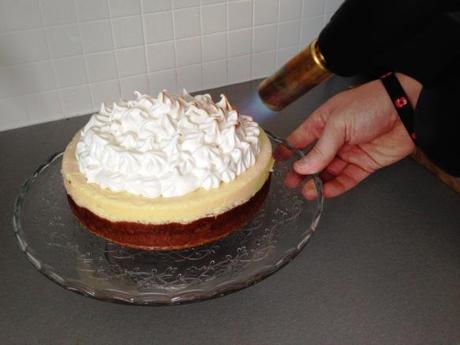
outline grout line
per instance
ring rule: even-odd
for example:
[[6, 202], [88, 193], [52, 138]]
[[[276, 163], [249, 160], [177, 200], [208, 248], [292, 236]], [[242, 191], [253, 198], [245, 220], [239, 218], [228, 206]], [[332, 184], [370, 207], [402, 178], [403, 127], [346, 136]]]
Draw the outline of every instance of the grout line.
[[[31, 96], [35, 95], [46, 94], [63, 90], [68, 90], [73, 89], [77, 87], [86, 86], [90, 87], [96, 85], [103, 84], [116, 81], [122, 81], [138, 77], [145, 76], [145, 73], [139, 73], [131, 75], [125, 77], [108, 79], [107, 80], [103, 80], [92, 82], [88, 82], [80, 84], [62, 87], [50, 89], [42, 91], [32, 92], [22, 95], [14, 95], [6, 97], [0, 98], [0, 101], [6, 101], [17, 98], [19, 99], [25, 96]], [[168, 72], [175, 71], [175, 68], [170, 68], [168, 69], [163, 69], [155, 71], [152, 71], [152, 73], [164, 72]], [[226, 61], [225, 57], [224, 59], [219, 59], [210, 61], [210, 63]], [[201, 65], [198, 63], [195, 64], [187, 65], [183, 67], [187, 67], [191, 66], [193, 67]], [[251, 55], [246, 54], [237, 57], [245, 57]]]
[[200, 90], [207, 87], [204, 86], [204, 60], [204, 56], [203, 37], [204, 33], [203, 16], [203, 7], [201, 4], [201, 0], [200, 2], [199, 12], [200, 18], [200, 37], [201, 53], [201, 57], [200, 61], [201, 65], [201, 84], [198, 89]]
[[[88, 85], [89, 83], [90, 85], [91, 81], [89, 74], [89, 70], [88, 63], [86, 56], [86, 50], [83, 44], [80, 24], [76, 1], [78, 0], [74, 0], [72, 1], [76, 15], [77, 23], [77, 27], [80, 40], [82, 44], [83, 57], [85, 68], [85, 72]], [[91, 102], [91, 108], [93, 109], [97, 108], [95, 104], [95, 101], [91, 87], [89, 85], [89, 90]]]
[[[280, 10], [281, 4], [280, 0], [276, 0], [278, 1], [278, 12], [276, 28], [276, 39], [275, 48], [276, 52], [278, 51], [279, 47], [279, 41], [280, 23]], [[278, 66], [278, 55], [279, 54], [275, 53], [275, 66]]]
[[[60, 93], [61, 88], [58, 85], [58, 79], [57, 70], [56, 66], [55, 61], [52, 57], [53, 53], [52, 55], [48, 34], [48, 30], [45, 30], [45, 26], [43, 25], [42, 29], [45, 38], [45, 42], [47, 46], [48, 54], [49, 58], [45, 60], [50, 62], [51, 64], [56, 84], [56, 89], [55, 89], [58, 95], [58, 100], [59, 106], [61, 113], [61, 118], [66, 118], [65, 110], [64, 109], [64, 104], [61, 92]], [[44, 12], [42, 2], [42, 0], [39, 0], [38, 3], [41, 19], [42, 25], [44, 22]], [[26, 107], [26, 111], [28, 118], [32, 119], [29, 113], [28, 107]]]
[[[64, 27], [74, 25], [72, 24], [50, 25], [46, 25], [42, 23], [42, 25], [37, 27], [22, 29], [11, 30], [0, 32], [0, 37], [9, 35], [11, 34], [22, 33], [30, 31], [30, 32], [35, 31], [40, 31], [40, 29], [44, 29], [45, 28], [50, 29]], [[39, 1], [39, 2], [39, 7], [40, 11], [42, 11], [41, 6], [42, 8], [41, 1]]]
[[118, 81], [118, 89], [120, 97], [120, 98], [124, 98], [122, 97], [122, 93], [120, 79], [119, 63], [118, 56], [115, 46], [115, 39], [113, 23], [112, 12], [109, 0], [106, 0], [107, 6], [108, 6], [109, 18], [109, 22], [111, 30], [112, 42], [114, 49], [113, 47], [113, 52], [115, 61], [116, 69], [116, 73]]
[[321, 31], [324, 28], [327, 23], [326, 20], [326, 16], [330, 15], [327, 13], [326, 12], [326, 1], [328, 0], [323, 0], [323, 7], [322, 14], [322, 18]]
[[[96, 85], [103, 84], [116, 81], [122, 81], [137, 77], [145, 76], [145, 73], [138, 73], [131, 75], [125, 77], [103, 80], [92, 82], [88, 82], [80, 84], [62, 87], [45, 90], [44, 91], [30, 92], [24, 95], [15, 95], [1, 98], [0, 101], [5, 101], [25, 96], [34, 95], [46, 94], [63, 90], [68, 90], [73, 89], [77, 87], [86, 86], [90, 87]], [[168, 72], [175, 71], [175, 68], [170, 68], [168, 69], [163, 69], [155, 71], [152, 71], [152, 73], [164, 72]], [[210, 61], [208, 63], [214, 63], [227, 61], [227, 58], [223, 58]], [[251, 53], [242, 55], [235, 56], [235, 58], [251, 57]], [[189, 65], [183, 67], [195, 66], [199, 66], [201, 63], [197, 63]], [[270, 52], [275, 51], [272, 49], [268, 50], [259, 53]], [[230, 85], [229, 83], [224, 85]]]
[[255, 79], [253, 75], [253, 60], [254, 50], [255, 26], [255, 12], [256, 0], [252, 0], [252, 14], [251, 37], [253, 38], [251, 41], [251, 46], [250, 65], [250, 77], [242, 81], [247, 81]]
[[175, 18], [175, 8], [173, 5], [173, 0], [170, 0], [171, 2], [172, 27], [173, 33], [173, 38], [172, 43], [173, 41], [174, 59], [175, 80], [176, 88], [175, 93], [179, 95], [179, 91], [178, 89], [179, 85], [178, 74], [177, 51], [176, 37]]
[[[103, 50], [95, 52], [87, 52], [78, 54], [70, 55], [59, 57], [55, 57], [51, 56], [51, 51], [49, 51], [50, 55], [48, 58], [41, 59], [13, 64], [0, 65], [0, 68], [9, 68], [15, 66], [33, 65], [33, 64], [45, 62], [50, 61], [58, 61], [75, 57], [84, 56], [88, 57], [109, 52], [123, 51], [143, 47], [143, 44], [126, 47], [115, 47], [111, 49]], [[202, 36], [211, 36], [221, 34], [225, 34], [230, 32], [234, 32], [247, 31], [250, 27], [243, 28], [223, 31], [203, 35], [199, 35], [178, 39], [174, 39], [162, 41], [151, 43], [146, 43], [145, 47], [171, 42], [178, 41], [194, 39], [199, 38]], [[253, 27], [255, 28], [273, 26], [277, 23], [270, 23], [256, 26]], [[307, 20], [323, 18], [323, 16], [317, 16], [309, 18]], [[49, 28], [42, 28], [45, 32], [45, 38], [48, 39], [47, 30]], [[70, 25], [78, 28], [78, 22]], [[295, 22], [299, 20], [291, 20], [290, 22]], [[226, 47], [227, 53], [228, 55], [228, 47]], [[84, 22], [80, 24], [85, 24], [88, 22]], [[40, 30], [33, 30], [36, 31], [42, 31]], [[227, 38], [227, 44], [228, 42], [228, 36]]]
[[[32, 31], [38, 31], [42, 28], [53, 29], [66, 27], [71, 26], [76, 24], [74, 23], [56, 24], [46, 25], [42, 19], [42, 23], [40, 26], [28, 28], [20, 29], [8, 30], [0, 32], [0, 37], [5, 35], [23, 32]], [[78, 22], [84, 24], [89, 24], [103, 22], [112, 19], [127, 19], [137, 17], [140, 15], [138, 14], [129, 14], [131, 15], [111, 16], [95, 19], [84, 20]], [[152, 12], [146, 12], [145, 15], [164, 13], [170, 12], [174, 10], [172, 9], [168, 10], [164, 10]], [[200, 8], [197, 6], [193, 6], [191, 7], [185, 7], [184, 9]], [[110, 7], [108, 4], [109, 12], [110, 14]], [[78, 10], [76, 14], [78, 17]], [[177, 9], [182, 9], [181, 7]], [[41, 1], [40, 6], [41, 8]], [[152, 0], [150, 1], [156, 1]]]
[[[303, 19], [299, 17], [300, 18], [293, 19], [279, 20], [278, 22], [281, 24], [296, 22], [300, 21]], [[321, 16], [315, 16], [318, 17], [323, 17]], [[263, 24], [266, 25], [270, 25], [268, 24]], [[314, 18], [316, 17], [312, 17], [310, 18]], [[260, 26], [262, 26], [261, 24]]]
[[[225, 58], [222, 60], [225, 60], [225, 67], [226, 83], [228, 83], [230, 79], [229, 70], [229, 60], [228, 49], [229, 51], [228, 43], [229, 39], [228, 34], [230, 30], [230, 28], [229, 1], [225, 1], [225, 9], [226, 13], [225, 17], [226, 21], [225, 30]], [[219, 61], [220, 59], [216, 60], [212, 60], [215, 61]], [[212, 61], [207, 61], [210, 62]]]
[[[302, 2], [300, 12], [300, 25], [298, 37], [298, 46], [300, 47], [302, 44], [302, 34], [304, 22], [303, 14], [305, 3], [306, 2], [302, 0]], [[326, 0], [323, 0], [323, 4], [324, 2]], [[300, 50], [299, 48], [298, 50]]]
[[[85, 55], [87, 57], [93, 56], [106, 53], [118, 51], [123, 51], [143, 47], [142, 43], [141, 45], [137, 45], [133, 46], [116, 48], [104, 50], [88, 53], [78, 53], [78, 54], [56, 57], [51, 56], [51, 51], [49, 51], [50, 55], [48, 58], [41, 59], [37, 59], [32, 61], [22, 62], [14, 64], [10, 64], [0, 65], [0, 68], [10, 68], [16, 66], [24, 66], [51, 61], [59, 61], [75, 57], [81, 57]], [[173, 42], [173, 40], [168, 40], [147, 44], [145, 47], [164, 43]], [[195, 37], [186, 38], [184, 39], [188, 39], [199, 38], [199, 36], [193, 36]], [[47, 33], [45, 33], [45, 39], [49, 39]], [[177, 40], [181, 41], [182, 39]]]
[[[86, 83], [68, 86], [51, 88], [46, 90], [41, 91], [29, 92], [25, 94], [18, 95], [14, 95], [0, 98], [0, 101], [8, 100], [14, 98], [32, 95], [36, 95], [53, 92], [58, 92], [63, 90], [67, 90], [82, 86], [87, 86], [91, 88], [92, 86], [110, 82], [117, 82], [127, 80], [131, 78], [145, 76], [145, 73], [136, 73], [128, 76], [96, 81], [93, 82], [88, 80]], [[169, 68], [167, 69], [162, 69], [151, 71], [151, 73], [166, 72], [176, 71], [176, 68]], [[251, 58], [252, 54], [250, 52], [249, 54], [245, 54], [233, 56], [232, 59], [247, 57]], [[212, 60], [208, 62], [210, 63], [228, 61], [228, 57], [224, 57], [226, 58]], [[182, 67], [197, 66], [200, 64], [189, 64]], [[271, 51], [274, 49], [270, 49], [259, 52], [260, 53]], [[293, 45], [289, 47], [294, 47]], [[248, 81], [252, 79], [247, 79]]]
[[[18, 32], [24, 32], [31, 31], [29, 32], [41, 31], [45, 30], [46, 31], [54, 29], [65, 28], [77, 26], [80, 24], [92, 24], [103, 23], [109, 21], [121, 19], [127, 19], [139, 17], [139, 15], [134, 15], [124, 16], [112, 18], [112, 17], [102, 19], [87, 21], [79, 21], [76, 23], [71, 23], [59, 25], [52, 25], [39, 27], [30, 29], [18, 30], [6, 32], [1, 32], [0, 37], [4, 36]], [[323, 18], [327, 15], [323, 11], [322, 15], [315, 16], [303, 18], [300, 19], [302, 21], [304, 19], [310, 20], [319, 18]], [[153, 14], [161, 13], [174, 12], [170, 10], [168, 11], [162, 11], [151, 13], [142, 13], [141, 16], [144, 17]], [[258, 25], [254, 25], [254, 18], [251, 27], [255, 28], [273, 25], [276, 23], [271, 23]], [[250, 27], [241, 28], [237, 29], [230, 29], [228, 25], [226, 31], [235, 32], [249, 29]], [[288, 20], [279, 21], [279, 23], [285, 23], [299, 21], [299, 19], [290, 19]], [[224, 32], [222, 31], [218, 32], [206, 34], [203, 33], [202, 35], [210, 35]], [[128, 47], [114, 47], [119, 50], [130, 48]], [[199, 37], [199, 35], [188, 37], [186, 39]], [[35, 60], [36, 61], [44, 61], [48, 59], [43, 59], [41, 60]], [[24, 64], [29, 62], [18, 63], [20, 64]], [[228, 10], [228, 2], [227, 4], [227, 12]], [[39, 2], [40, 6], [41, 8], [41, 2]]]
[[147, 45], [145, 17], [144, 10], [144, 1], [146, 0], [141, 0], [140, 2], [141, 18], [142, 30], [144, 47], [143, 45], [144, 52], [144, 56], [146, 65], [146, 73], [145, 73], [147, 80], [148, 93], [151, 94], [153, 93], [152, 87], [149, 76], [148, 75], [150, 71], [150, 65], [147, 52]]
[[252, 79], [254, 78], [253, 73], [253, 67], [252, 69], [253, 61], [253, 56], [256, 54], [255, 49], [255, 30], [256, 28], [254, 24], [255, 22], [255, 1], [253, 1], [252, 19], [252, 23], [251, 28], [252, 26], [251, 41], [251, 45], [252, 43], [251, 50], [250, 69], [250, 78]]
[[226, 49], [226, 54], [225, 54], [227, 61], [226, 65], [227, 75], [227, 83], [230, 79], [231, 81], [230, 74], [230, 69], [229, 64], [230, 66], [229, 47], [229, 38], [230, 28], [229, 7], [229, 3], [227, 0], [225, 4], [226, 6], [226, 30], [225, 34], [226, 42], [225, 41]]
[[[7, 100], [13, 98], [21, 97], [31, 95], [36, 95], [44, 93], [55, 92], [62, 90], [67, 90], [75, 88], [75, 87], [88, 85], [90, 87], [94, 85], [116, 81], [122, 81], [127, 80], [131, 78], [144, 76], [146, 73], [138, 73], [134, 74], [130, 74], [129, 76], [113, 78], [109, 79], [94, 81], [89, 80], [85, 83], [74, 85], [69, 86], [57, 87], [41, 91], [29, 92], [25, 94], [19, 95], [14, 95], [0, 98], [0, 101]], [[228, 61], [228, 59], [234, 59], [246, 57], [251, 57], [252, 53], [244, 54], [232, 56], [231, 58], [227, 57], [219, 59], [208, 61], [209, 63], [225, 61]], [[162, 69], [151, 71], [151, 73], [166, 72], [176, 71], [176, 67], [172, 68]], [[273, 51], [273, 49], [269, 49], [257, 53], [262, 53], [266, 52]], [[183, 67], [194, 66], [199, 64], [184, 65]], [[291, 48], [295, 46], [293, 45], [285, 48]], [[83, 55], [75, 55], [78, 57]]]

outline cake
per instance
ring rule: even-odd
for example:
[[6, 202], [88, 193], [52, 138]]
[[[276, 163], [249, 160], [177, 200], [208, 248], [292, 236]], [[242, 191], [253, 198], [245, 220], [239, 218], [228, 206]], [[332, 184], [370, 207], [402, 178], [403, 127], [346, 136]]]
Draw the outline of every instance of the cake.
[[135, 100], [115, 102], [111, 108], [103, 104], [99, 112], [93, 115], [85, 127], [76, 134], [66, 148], [63, 156], [62, 173], [70, 207], [81, 223], [94, 234], [124, 246], [153, 250], [165, 250], [193, 247], [217, 240], [236, 230], [252, 218], [261, 206], [268, 192], [270, 175], [273, 164], [271, 143], [266, 134], [251, 117], [239, 114], [222, 94], [219, 102], [214, 102], [209, 94], [192, 97], [186, 93], [182, 96], [171, 96], [164, 90], [156, 98], [135, 92]]

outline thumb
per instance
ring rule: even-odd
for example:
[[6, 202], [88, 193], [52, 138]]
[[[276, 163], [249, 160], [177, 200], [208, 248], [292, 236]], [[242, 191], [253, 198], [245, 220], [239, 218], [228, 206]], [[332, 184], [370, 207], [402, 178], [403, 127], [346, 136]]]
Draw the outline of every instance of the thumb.
[[329, 122], [324, 129], [318, 141], [311, 151], [304, 157], [294, 163], [294, 169], [297, 173], [305, 175], [317, 173], [323, 170], [335, 157], [340, 148], [342, 147], [345, 141], [344, 131], [340, 127]]

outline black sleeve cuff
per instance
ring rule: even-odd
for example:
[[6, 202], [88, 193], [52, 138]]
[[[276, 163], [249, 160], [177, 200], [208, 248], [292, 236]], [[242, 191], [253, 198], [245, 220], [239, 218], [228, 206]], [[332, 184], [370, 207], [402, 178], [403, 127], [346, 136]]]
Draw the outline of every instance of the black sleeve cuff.
[[436, 16], [431, 23], [413, 37], [407, 37], [403, 35], [399, 37], [395, 37], [395, 40], [400, 40], [406, 42], [396, 51], [389, 50], [390, 54], [384, 54], [381, 59], [381, 63], [388, 69], [408, 75], [419, 81], [425, 86], [429, 86], [435, 83], [457, 65], [460, 57], [460, 12], [454, 13], [446, 13]]
[[418, 80], [425, 85], [429, 85], [433, 83], [460, 58], [460, 2], [456, 0], [423, 1], [417, 0], [346, 0], [319, 35], [318, 42], [319, 47], [326, 60], [326, 65], [333, 73], [343, 76], [350, 76], [358, 74], [366, 74], [378, 76], [387, 71], [392, 71], [404, 73]]
[[[391, 51], [397, 51], [406, 44], [408, 40], [425, 28], [438, 14], [443, 12], [448, 5], [446, 0], [429, 1], [411, 0], [346, 0], [334, 15], [320, 34], [318, 40], [319, 47], [325, 58], [327, 67], [334, 73], [343, 76], [348, 76], [373, 72], [381, 61], [382, 56]], [[432, 43], [423, 42], [422, 48]], [[386, 70], [393, 70], [392, 66], [387, 66]]]
[[415, 109], [414, 124], [417, 137], [417, 144], [428, 157], [441, 168], [451, 175], [460, 176], [460, 139], [459, 135], [460, 125], [460, 106], [458, 100], [460, 96], [460, 84], [454, 76], [440, 83], [428, 87], [424, 87], [420, 95]]

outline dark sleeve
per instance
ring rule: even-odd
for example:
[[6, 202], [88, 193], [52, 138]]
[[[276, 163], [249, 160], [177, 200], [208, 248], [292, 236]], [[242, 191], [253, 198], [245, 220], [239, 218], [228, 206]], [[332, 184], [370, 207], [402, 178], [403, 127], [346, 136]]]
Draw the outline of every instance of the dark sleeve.
[[460, 137], [459, 133], [460, 127], [460, 72], [458, 71], [428, 87], [424, 87], [421, 93], [415, 110], [414, 125], [417, 138], [417, 144], [428, 157], [440, 167], [451, 175], [460, 176]]
[[[327, 67], [334, 73], [343, 76], [350, 76], [358, 74], [369, 74], [382, 66], [383, 56], [387, 59], [403, 49], [418, 36], [431, 25], [434, 19], [439, 15], [456, 7], [460, 10], [460, 1], [454, 0], [346, 0], [333, 16], [329, 22], [319, 35], [318, 42], [319, 47], [325, 58]], [[421, 48], [427, 47], [436, 42], [422, 42]], [[412, 44], [418, 44], [422, 37]]]
[[381, 62], [382, 70], [389, 70], [403, 73], [416, 79], [422, 83], [423, 88], [415, 109], [414, 122], [417, 144], [430, 159], [447, 172], [455, 176], [460, 176], [460, 142], [458, 133], [460, 122], [460, 12], [445, 12], [434, 16], [433, 20], [414, 36], [396, 53], [391, 53], [383, 56]]
[[460, 176], [460, 142], [458, 133], [460, 125], [460, 11], [438, 15], [428, 27], [407, 44], [399, 58], [394, 57], [388, 60], [389, 67], [393, 70], [412, 76], [424, 85], [415, 109], [414, 122], [417, 144], [430, 159], [447, 172], [455, 176]]
[[402, 35], [397, 39], [404, 42], [397, 50], [391, 49], [376, 59], [376, 69], [382, 71], [389, 71], [400, 72], [410, 76], [422, 83], [424, 87], [428, 87], [444, 79], [453, 72], [455, 73], [460, 60], [460, 0], [459, 3], [459, 12], [445, 12], [437, 14], [415, 34], [411, 36]]

